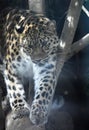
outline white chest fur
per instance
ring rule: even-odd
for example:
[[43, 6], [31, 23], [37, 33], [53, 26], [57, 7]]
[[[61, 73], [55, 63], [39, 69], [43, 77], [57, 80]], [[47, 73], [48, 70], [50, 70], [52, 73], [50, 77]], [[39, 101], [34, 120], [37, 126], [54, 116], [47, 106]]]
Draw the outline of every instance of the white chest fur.
[[13, 62], [16, 67], [16, 69], [15, 70], [18, 75], [23, 78], [26, 77], [24, 78], [29, 78], [33, 76], [33, 64], [30, 57], [26, 56], [25, 57], [21, 57], [20, 61], [15, 60], [14, 62], [13, 60]]

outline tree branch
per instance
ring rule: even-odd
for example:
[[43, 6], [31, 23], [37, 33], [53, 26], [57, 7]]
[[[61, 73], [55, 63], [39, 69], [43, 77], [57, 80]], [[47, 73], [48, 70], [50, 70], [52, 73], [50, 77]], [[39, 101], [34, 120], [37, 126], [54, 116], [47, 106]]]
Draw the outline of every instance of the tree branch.
[[3, 64], [0, 64], [0, 72], [2, 75], [3, 71]]
[[56, 74], [57, 72], [57, 80], [59, 76], [59, 75], [64, 64], [66, 60], [68, 55], [66, 55], [70, 52], [72, 41], [73, 43], [73, 40], [77, 26], [79, 19], [79, 18], [81, 11], [83, 3], [84, 0], [71, 0], [70, 5], [68, 11], [68, 12], [64, 25], [60, 39], [60, 44], [58, 45], [62, 48], [62, 52], [59, 59], [59, 56], [57, 59], [57, 69]]
[[40, 127], [36, 127], [38, 126], [32, 124], [29, 118], [25, 117], [24, 117], [20, 119], [13, 120], [11, 116], [12, 116], [12, 113], [8, 114], [6, 121], [7, 121], [6, 126], [6, 130], [45, 130], [45, 126]]
[[89, 11], [84, 7], [86, 6], [82, 6], [82, 9], [87, 16], [89, 17]]
[[66, 60], [67, 60], [77, 53], [83, 49], [88, 45], [89, 45], [89, 33], [86, 35], [78, 41], [72, 44], [71, 47], [70, 52], [68, 52]]

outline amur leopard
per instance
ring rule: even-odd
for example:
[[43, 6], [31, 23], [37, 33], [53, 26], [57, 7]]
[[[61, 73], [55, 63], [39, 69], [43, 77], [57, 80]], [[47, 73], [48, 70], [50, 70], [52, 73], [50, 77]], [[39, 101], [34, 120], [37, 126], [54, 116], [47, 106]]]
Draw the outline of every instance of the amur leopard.
[[[3, 48], [4, 48], [3, 62], [5, 67], [3, 72], [7, 90], [7, 92], [10, 104], [12, 110], [15, 114], [13, 116], [14, 119], [25, 116], [29, 116], [32, 123], [37, 125], [44, 124], [47, 122], [48, 117], [56, 85], [56, 74], [57, 54], [59, 47], [59, 39], [57, 35], [56, 30], [55, 23], [44, 16], [39, 14], [35, 14], [34, 12], [23, 10], [13, 9], [8, 12], [5, 18], [5, 21], [3, 27], [4, 44]], [[34, 82], [34, 98], [31, 106], [27, 103], [26, 98], [24, 87], [24, 83], [29, 81], [31, 74], [32, 74]]]

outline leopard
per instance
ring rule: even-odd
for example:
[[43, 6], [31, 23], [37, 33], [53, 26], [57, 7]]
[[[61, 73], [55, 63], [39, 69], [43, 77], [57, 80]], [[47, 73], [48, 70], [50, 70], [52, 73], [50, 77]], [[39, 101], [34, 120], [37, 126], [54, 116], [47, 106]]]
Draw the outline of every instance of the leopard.
[[[56, 26], [54, 21], [41, 14], [38, 14], [29, 10], [17, 9], [11, 9], [6, 13], [3, 25], [3, 30], [2, 34], [4, 38], [3, 49], [3, 62], [4, 66], [3, 73], [4, 79], [6, 86], [7, 94], [9, 101], [13, 117], [14, 120], [18, 118], [21, 118], [25, 116], [28, 116], [33, 124], [38, 125], [46, 124], [47, 123], [54, 94], [56, 86], [56, 79], [57, 81], [56, 74], [57, 58], [57, 54], [60, 48], [59, 45], [60, 44], [58, 35], [56, 30]], [[26, 94], [24, 86], [24, 84], [28, 82], [28, 88], [30, 88], [30, 77], [32, 77], [34, 84], [33, 88], [34, 90], [34, 95], [33, 100], [31, 105], [29, 105], [26, 98]]]

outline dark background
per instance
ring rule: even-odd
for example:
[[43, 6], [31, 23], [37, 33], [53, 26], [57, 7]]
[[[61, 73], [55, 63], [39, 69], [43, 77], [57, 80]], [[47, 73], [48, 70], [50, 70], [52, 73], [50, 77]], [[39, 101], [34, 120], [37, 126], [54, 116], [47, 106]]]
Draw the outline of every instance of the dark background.
[[[64, 102], [64, 105], [58, 110], [60, 111], [64, 111], [68, 113], [71, 117], [73, 121], [74, 130], [89, 130], [89, 46], [74, 56], [66, 63], [65, 64], [63, 68], [60, 76], [58, 82], [54, 98], [55, 101], [55, 98], [60, 105], [61, 100], [65, 101]], [[64, 22], [67, 12], [70, 1], [71, 0], [45, 0], [46, 2], [46, 15], [51, 19], [56, 21], [58, 35], [60, 36], [63, 26]], [[76, 41], [78, 40], [88, 33], [89, 33], [89, 19], [83, 11], [82, 10], [78, 26], [74, 39], [74, 41]], [[0, 0], [0, 13], [4, 8], [8, 7], [17, 8], [15, 7], [21, 8], [28, 9], [28, 1], [26, 0]], [[4, 82], [2, 76], [0, 79], [1, 81], [0, 86], [3, 88], [3, 85], [6, 86], [2, 83]], [[85, 2], [84, 4], [87, 9], [89, 10], [89, 2]], [[1, 120], [0, 123], [1, 124], [3, 124], [2, 115], [0, 115]], [[2, 88], [2, 93], [4, 96], [5, 92], [5, 88], [3, 89]], [[3, 128], [0, 129], [1, 130], [3, 130]]]

